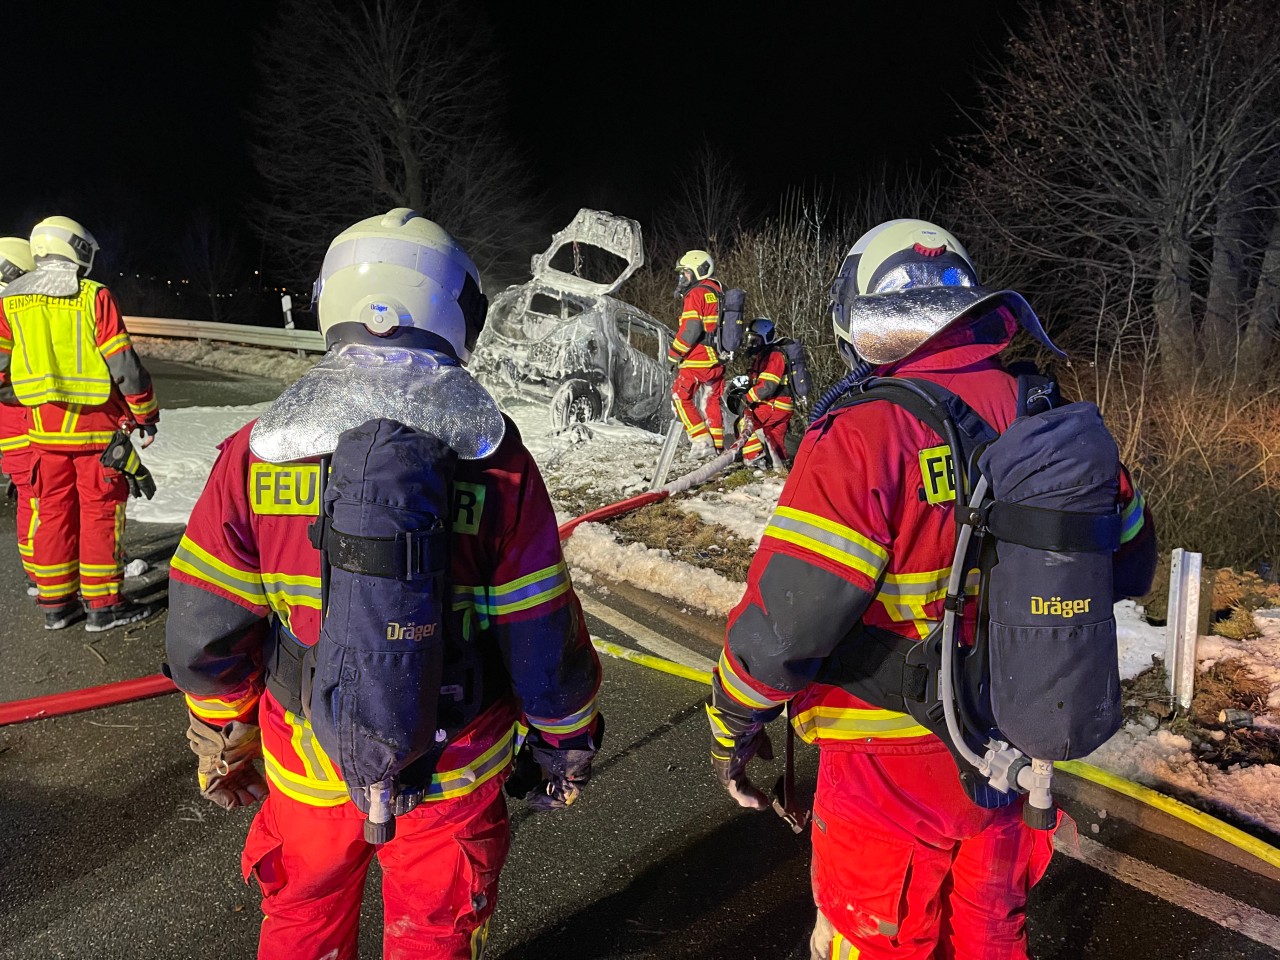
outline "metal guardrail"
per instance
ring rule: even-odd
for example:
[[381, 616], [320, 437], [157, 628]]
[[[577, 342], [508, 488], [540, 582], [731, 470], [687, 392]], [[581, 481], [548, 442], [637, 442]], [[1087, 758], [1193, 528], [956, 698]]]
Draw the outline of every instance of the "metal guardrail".
[[124, 318], [127, 329], [132, 335], [192, 339], [244, 344], [324, 353], [325, 349], [324, 337], [318, 331], [264, 327], [194, 320], [129, 316]]

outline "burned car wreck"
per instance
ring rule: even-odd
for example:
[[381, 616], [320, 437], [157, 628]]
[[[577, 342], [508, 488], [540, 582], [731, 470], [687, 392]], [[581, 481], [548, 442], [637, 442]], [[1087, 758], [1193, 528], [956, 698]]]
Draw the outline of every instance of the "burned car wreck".
[[665, 358], [673, 333], [643, 311], [611, 296], [644, 263], [641, 231], [638, 222], [602, 211], [582, 209], [567, 227], [554, 235], [546, 251], [532, 257], [532, 280], [506, 288], [492, 299], [486, 324], [474, 350], [470, 368], [500, 400], [512, 396], [550, 404], [553, 430], [580, 422], [611, 419], [660, 433], [672, 417], [670, 393], [673, 374]]

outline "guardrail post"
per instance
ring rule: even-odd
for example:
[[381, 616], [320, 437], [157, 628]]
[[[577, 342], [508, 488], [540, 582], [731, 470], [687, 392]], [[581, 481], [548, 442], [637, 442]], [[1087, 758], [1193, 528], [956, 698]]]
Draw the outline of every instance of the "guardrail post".
[[1200, 621], [1201, 581], [1202, 555], [1178, 548], [1172, 551], [1168, 608], [1167, 612], [1165, 664], [1169, 691], [1183, 709], [1189, 708], [1193, 696], [1196, 671], [1196, 653]]

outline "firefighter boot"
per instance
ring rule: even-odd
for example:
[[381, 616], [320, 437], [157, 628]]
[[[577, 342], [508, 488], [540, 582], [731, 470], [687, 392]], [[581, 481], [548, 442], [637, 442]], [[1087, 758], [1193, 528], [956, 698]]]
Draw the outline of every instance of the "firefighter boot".
[[45, 620], [44, 626], [46, 630], [56, 630], [65, 628], [84, 618], [85, 612], [79, 600], [74, 598], [71, 602], [43, 608]]
[[126, 599], [121, 602], [107, 607], [93, 608], [88, 611], [85, 630], [89, 632], [100, 632], [138, 621], [150, 616], [152, 610], [150, 606]]

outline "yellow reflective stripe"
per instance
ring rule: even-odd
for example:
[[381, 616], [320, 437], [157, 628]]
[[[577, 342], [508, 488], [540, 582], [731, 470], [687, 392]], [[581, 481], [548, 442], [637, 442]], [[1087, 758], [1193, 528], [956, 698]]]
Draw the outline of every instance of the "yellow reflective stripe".
[[256, 572], [239, 570], [218, 559], [184, 535], [171, 561], [170, 566], [195, 578], [218, 587], [259, 606], [267, 606], [267, 598], [263, 588], [261, 577]]
[[713, 730], [713, 736], [717, 744], [729, 750], [733, 749], [736, 741], [734, 736], [722, 718], [722, 713], [708, 702], [705, 709]]
[[683, 360], [680, 366], [688, 368], [707, 368], [721, 365], [719, 360], [714, 358], [707, 360]]
[[771, 373], [764, 372], [759, 375], [759, 379], [776, 383], [781, 384], [782, 381], [780, 377]]
[[1120, 543], [1124, 544], [1133, 539], [1143, 528], [1145, 521], [1144, 513], [1145, 501], [1141, 491], [1135, 488], [1133, 498], [1122, 513]]
[[79, 567], [81, 576], [109, 576], [118, 573], [121, 569], [120, 563], [110, 564], [91, 564], [80, 562]]
[[88, 431], [74, 434], [58, 433], [48, 433], [32, 429], [28, 436], [31, 441], [45, 446], [70, 446], [88, 443], [98, 443], [109, 444], [113, 435], [111, 431]]
[[[293, 725], [295, 751], [308, 771], [318, 775], [300, 774], [288, 769], [264, 747], [263, 755], [265, 771], [273, 786], [293, 799], [313, 806], [338, 806], [349, 799], [346, 787], [332, 763], [315, 740], [306, 721], [286, 712], [286, 719]], [[513, 725], [500, 740], [470, 763], [462, 767], [433, 774], [431, 784], [424, 790], [424, 800], [429, 801], [449, 799], [469, 793], [503, 771], [511, 760], [515, 730]], [[313, 751], [310, 755], [297, 748], [300, 744]], [[299, 730], [306, 730], [300, 740]]]
[[326, 807], [337, 806], [350, 801], [346, 787], [342, 781], [332, 782], [321, 781], [290, 771], [264, 746], [263, 755], [265, 773], [272, 786], [291, 798], [304, 804]]
[[0, 439], [0, 452], [26, 448], [29, 444], [29, 440], [26, 433], [7, 438]]
[[242, 715], [257, 701], [259, 695], [255, 692], [250, 692], [238, 700], [228, 701], [217, 698], [195, 698], [188, 694], [184, 695], [187, 707], [194, 714], [202, 719], [219, 720], [230, 720]]
[[45, 565], [32, 563], [30, 566], [33, 571], [42, 576], [54, 576], [76, 572], [78, 569], [78, 561], [72, 561], [61, 564]]
[[79, 587], [78, 577], [67, 581], [52, 583], [38, 583], [39, 598], [49, 599], [58, 598], [73, 592]]
[[514, 724], [498, 742], [466, 766], [441, 773], [433, 774], [431, 784], [426, 788], [425, 799], [429, 801], [442, 800], [464, 795], [473, 791], [485, 782], [500, 773], [511, 762], [516, 728]]
[[307, 777], [314, 782], [329, 783], [341, 780], [332, 762], [315, 737], [313, 729], [306, 719], [286, 710], [285, 719], [292, 729], [291, 743], [295, 753], [301, 761]]
[[270, 606], [275, 610], [286, 610], [294, 606], [303, 606], [319, 610], [321, 606], [321, 582], [319, 577], [268, 572], [262, 572], [261, 577]]
[[859, 960], [861, 953], [860, 949], [846, 939], [843, 935], [836, 931], [833, 936], [832, 943], [831, 960]]
[[597, 700], [594, 696], [584, 708], [566, 717], [560, 719], [542, 718], [527, 715], [530, 724], [542, 731], [556, 735], [565, 735], [573, 733], [587, 726], [593, 721], [597, 711]]
[[742, 677], [736, 673], [728, 657], [728, 653], [725, 649], [721, 654], [718, 665], [722, 686], [734, 699], [747, 706], [757, 710], [764, 710], [774, 708], [780, 701], [775, 701], [767, 698], [750, 687]]
[[130, 337], [126, 331], [111, 338], [107, 341], [99, 346], [99, 351], [104, 358], [111, 356], [131, 346]]
[[877, 579], [887, 563], [888, 555], [886, 550], [868, 538], [847, 526], [814, 514], [788, 507], [778, 506], [764, 531], [764, 536], [792, 543], [835, 561], [861, 573], [873, 580]]
[[102, 584], [87, 584], [81, 583], [80, 590], [81, 596], [85, 598], [97, 598], [117, 595], [120, 591], [121, 585], [119, 581]]
[[820, 705], [805, 710], [794, 718], [793, 725], [798, 735], [810, 744], [819, 738], [834, 740], [886, 739], [914, 738], [929, 735], [930, 731], [917, 723], [910, 715], [888, 710], [834, 707]]
[[508, 583], [490, 588], [487, 605], [490, 616], [501, 616], [534, 608], [555, 599], [569, 590], [571, 585], [565, 564], [563, 560], [555, 564]]
[[132, 413], [136, 415], [145, 415], [155, 411], [158, 407], [158, 399], [154, 397], [151, 400], [140, 403], [135, 403], [129, 402], [128, 405]]

